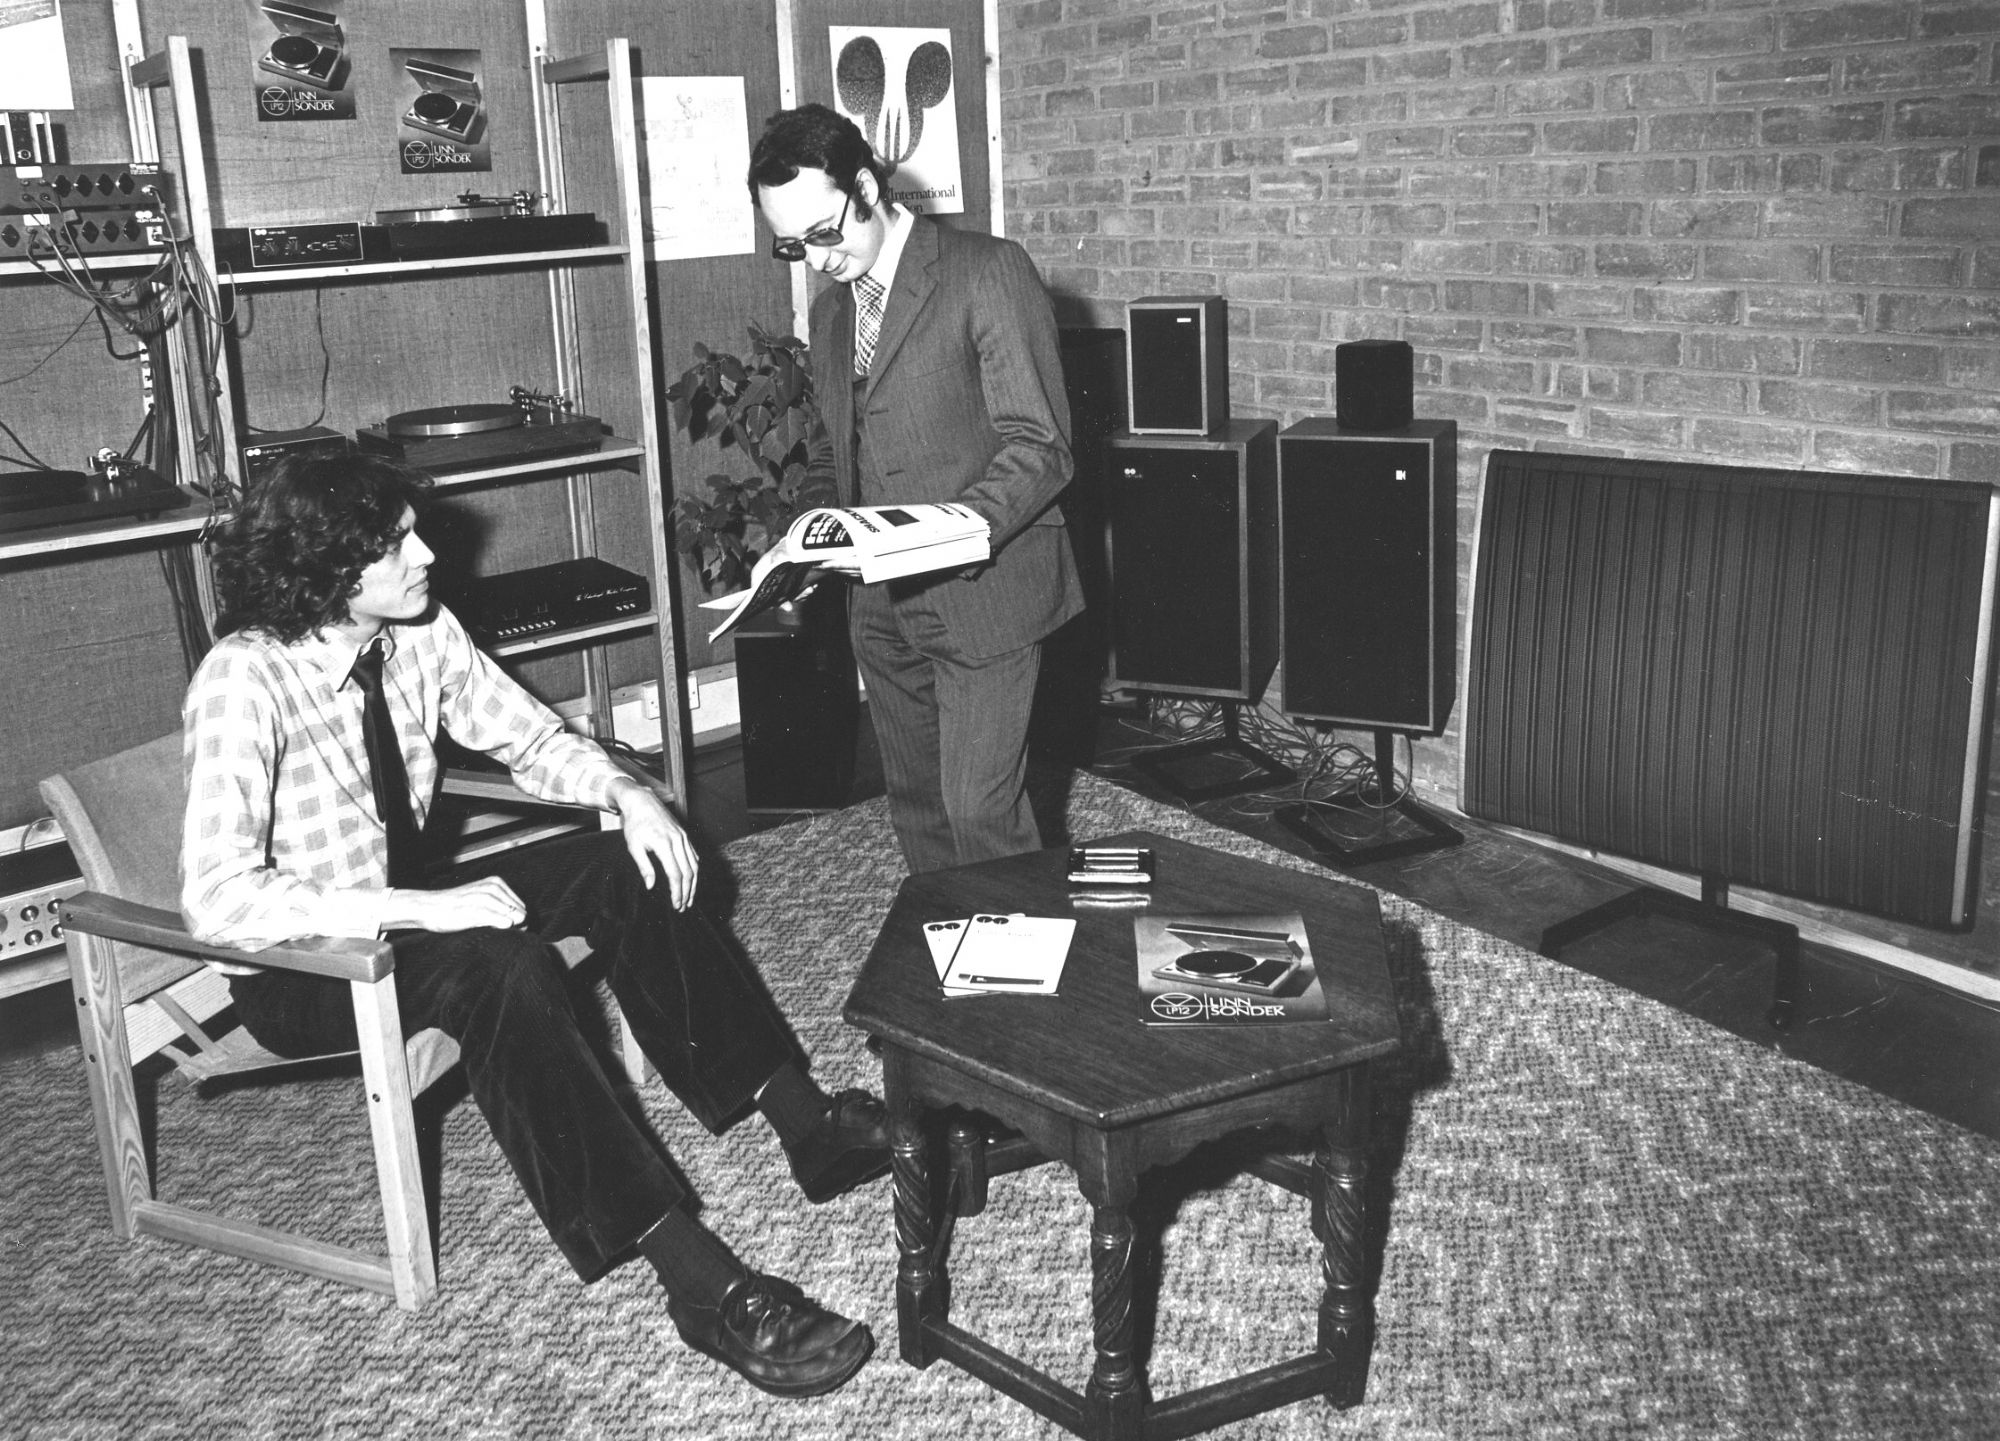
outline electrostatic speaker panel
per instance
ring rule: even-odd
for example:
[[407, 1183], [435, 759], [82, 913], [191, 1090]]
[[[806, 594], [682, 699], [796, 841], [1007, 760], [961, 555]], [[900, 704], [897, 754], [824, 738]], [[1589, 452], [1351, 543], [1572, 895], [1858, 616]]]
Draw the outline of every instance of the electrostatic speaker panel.
[[1110, 438], [1106, 482], [1107, 543], [1110, 559], [1112, 677], [1115, 683], [1144, 689], [1256, 702], [1277, 663], [1277, 567], [1276, 422], [1230, 422], [1219, 436], [1199, 439], [1118, 435]]
[[1693, 875], [1940, 929], [1972, 927], [1981, 906], [1981, 841], [1994, 683], [1995, 592], [2000, 590], [2000, 489], [1986, 483], [1501, 450], [1487, 457], [1470, 610], [1461, 804], [1466, 814]]
[[1221, 297], [1157, 296], [1135, 299], [1127, 304], [1128, 335], [1129, 425], [1132, 433], [1205, 436], [1214, 433], [1228, 422], [1228, 348], [1226, 304]]
[[1353, 433], [1322, 417], [1293, 424], [1279, 435], [1282, 635], [1285, 713], [1364, 728], [1426, 735], [1442, 733], [1456, 697], [1456, 429], [1454, 421], [1419, 420], [1393, 433]]

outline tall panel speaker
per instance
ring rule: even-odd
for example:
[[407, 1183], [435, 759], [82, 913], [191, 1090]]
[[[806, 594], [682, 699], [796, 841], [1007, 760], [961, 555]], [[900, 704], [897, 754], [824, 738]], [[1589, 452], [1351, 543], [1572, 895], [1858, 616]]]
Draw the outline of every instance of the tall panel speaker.
[[1228, 422], [1228, 338], [1225, 300], [1214, 296], [1157, 296], [1137, 298], [1127, 304], [1129, 428], [1136, 434], [1211, 435]]
[[1280, 482], [1281, 628], [1284, 660], [1283, 709], [1288, 714], [1364, 728], [1413, 734], [1441, 734], [1456, 698], [1456, 427], [1452, 421], [1418, 420], [1396, 431], [1366, 433], [1344, 430], [1330, 419], [1314, 418], [1287, 427], [1278, 438]]
[[1115, 683], [1136, 688], [1254, 702], [1261, 696], [1277, 659], [1277, 547], [1276, 423], [1268, 420], [1229, 422], [1217, 436], [1198, 438], [1116, 435], [1109, 438], [1105, 501], [1110, 573], [1111, 671]]

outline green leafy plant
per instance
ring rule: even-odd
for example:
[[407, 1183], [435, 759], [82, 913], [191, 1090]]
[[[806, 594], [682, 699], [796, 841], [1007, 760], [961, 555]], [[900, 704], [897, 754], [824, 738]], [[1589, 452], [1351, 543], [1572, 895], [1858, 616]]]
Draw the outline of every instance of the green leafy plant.
[[818, 416], [804, 342], [790, 336], [778, 337], [752, 323], [748, 329], [751, 347], [748, 360], [695, 343], [695, 362], [667, 390], [673, 425], [696, 444], [711, 438], [726, 452], [733, 448], [754, 464], [754, 473], [744, 478], [714, 473], [705, 478], [708, 496], [681, 495], [674, 508], [676, 547], [696, 569], [706, 590], [735, 589], [747, 584], [752, 565], [802, 511], [834, 502], [833, 482], [807, 478], [807, 443]]

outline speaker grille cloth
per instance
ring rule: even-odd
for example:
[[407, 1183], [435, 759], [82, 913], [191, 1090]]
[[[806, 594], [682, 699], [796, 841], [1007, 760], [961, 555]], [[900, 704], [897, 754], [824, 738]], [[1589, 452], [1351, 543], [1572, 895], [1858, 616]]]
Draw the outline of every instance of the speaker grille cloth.
[[1992, 499], [1986, 486], [1493, 451], [1482, 505], [1465, 716], [1464, 808], [1470, 814], [1675, 869], [1933, 926], [1961, 924], [1970, 851], [1962, 819], [1975, 700], [1989, 685], [1974, 669], [1979, 636], [1992, 619], [1979, 611]]

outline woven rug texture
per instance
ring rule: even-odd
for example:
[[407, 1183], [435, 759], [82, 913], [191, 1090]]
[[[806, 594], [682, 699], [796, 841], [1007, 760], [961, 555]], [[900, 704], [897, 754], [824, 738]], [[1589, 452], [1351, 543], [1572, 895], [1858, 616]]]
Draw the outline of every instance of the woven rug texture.
[[[1377, 1081], [1377, 1184], [1387, 1208], [1374, 1357], [1364, 1404], [1343, 1413], [1312, 1399], [1216, 1431], [1227, 1438], [1800, 1438], [2000, 1438], [2000, 1145], [1387, 895], [1382, 903], [1407, 1044]], [[0, 1438], [201, 1438], [1041, 1438], [1065, 1433], [947, 1363], [919, 1372], [896, 1359], [893, 1230], [886, 1182], [819, 1208], [805, 1206], [761, 1117], [712, 1139], [654, 1082], [636, 1098], [705, 1201], [707, 1219], [751, 1261], [873, 1325], [879, 1349], [853, 1384], [818, 1401], [768, 1398], [678, 1342], [648, 1267], [630, 1264], [586, 1288], [557, 1256], [469, 1101], [442, 1117], [437, 1301], [414, 1317], [369, 1294], [163, 1241], [118, 1242], [109, 1229], [81, 1062], [71, 1047], [0, 1068], [6, 1158], [0, 1169]], [[1158, 1290], [1146, 1312], [1153, 1394], [1164, 1396], [1311, 1350], [1320, 1271], [1303, 1198], [1196, 1163], [1163, 1176], [1143, 1217]], [[735, 934], [757, 960], [827, 1086], [879, 1083], [879, 1065], [838, 1012], [902, 874], [884, 803], [877, 801], [733, 842], [717, 863]], [[380, 1235], [359, 1079], [335, 1078], [198, 1095], [174, 1078], [158, 1082], [159, 1193], [358, 1243]], [[953, 1248], [953, 1319], [1081, 1391], [1091, 1367], [1087, 1206], [1062, 1170], [1044, 1167], [995, 1180], [990, 1210], [959, 1225]], [[1088, 776], [1076, 778], [1068, 818], [1076, 839], [1138, 827], [1346, 882], [1331, 873]]]

